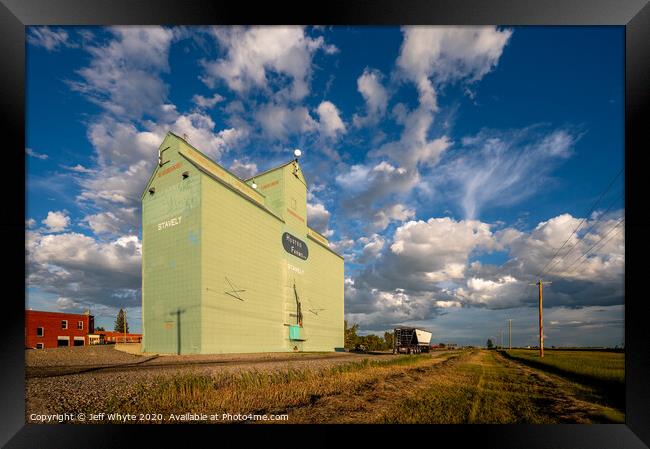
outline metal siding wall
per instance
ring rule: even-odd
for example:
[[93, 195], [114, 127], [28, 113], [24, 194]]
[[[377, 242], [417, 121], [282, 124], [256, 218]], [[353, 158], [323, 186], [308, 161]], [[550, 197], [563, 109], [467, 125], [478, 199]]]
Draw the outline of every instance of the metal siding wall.
[[[288, 226], [292, 227], [299, 232], [296, 236], [300, 238], [307, 235], [307, 222], [306, 203], [307, 189], [302, 176], [297, 177], [293, 174], [294, 164], [290, 164], [283, 167], [284, 177], [284, 191], [285, 201], [284, 199], [285, 208], [283, 216]], [[295, 208], [293, 205], [295, 199]]]
[[331, 351], [344, 346], [344, 289], [344, 264], [343, 260], [310, 239], [304, 239], [309, 248], [309, 255], [307, 267], [304, 274], [304, 286], [305, 292], [302, 299], [304, 320], [303, 321], [304, 332], [306, 339], [303, 346], [305, 351]]
[[[202, 188], [203, 233], [202, 242], [204, 249], [202, 255], [202, 303], [203, 307], [202, 324], [202, 353], [266, 352], [286, 351], [284, 332], [288, 332], [283, 324], [282, 309], [284, 296], [282, 291], [283, 281], [281, 233], [283, 223], [271, 215], [214, 180], [204, 177]], [[242, 300], [226, 293], [236, 293]], [[242, 292], [231, 292], [234, 290], [246, 290]]]
[[[296, 322], [295, 312], [297, 308], [293, 286], [295, 281], [301, 304], [303, 319], [302, 338], [306, 341], [300, 342], [290, 342], [290, 347], [296, 346], [303, 351], [332, 351], [337, 347], [343, 347], [343, 287], [344, 283], [343, 260], [308, 238], [306, 202], [307, 190], [301, 170], [298, 171], [298, 176], [294, 175], [294, 164], [289, 164], [284, 169], [286, 224], [284, 229], [307, 244], [309, 254], [306, 261], [284, 251], [285, 267], [287, 277], [285, 307], [285, 318], [290, 325]], [[292, 208], [292, 198], [296, 199], [296, 209]]]
[[[286, 215], [285, 211], [284, 192], [284, 175], [283, 170], [275, 170], [254, 179], [258, 186], [258, 190], [265, 196], [265, 203], [266, 207], [277, 215], [282, 218]], [[247, 183], [252, 184], [252, 180]]]
[[[180, 156], [172, 141], [172, 148], [163, 154], [165, 159], [169, 158], [170, 162], [159, 168], [151, 185], [157, 189], [153, 196], [146, 192], [143, 202], [143, 352], [175, 353], [179, 350], [184, 354], [200, 352], [201, 344], [200, 321], [200, 294], [201, 212], [200, 208], [201, 174], [190, 163]], [[159, 224], [181, 216], [180, 224], [158, 229]], [[182, 164], [178, 168], [164, 173], [178, 163]], [[191, 175], [186, 179], [181, 178], [186, 170]], [[178, 329], [180, 323], [180, 339]]]

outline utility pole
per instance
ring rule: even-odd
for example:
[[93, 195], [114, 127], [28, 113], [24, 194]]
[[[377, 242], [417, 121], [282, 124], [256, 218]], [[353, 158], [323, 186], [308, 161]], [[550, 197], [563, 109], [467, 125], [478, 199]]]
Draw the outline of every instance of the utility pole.
[[538, 285], [539, 309], [539, 338], [540, 358], [544, 358], [544, 351], [543, 320], [543, 284], [550, 284], [553, 282], [545, 282], [540, 279], [537, 283], [528, 285]]
[[512, 348], [511, 331], [511, 325], [512, 319], [508, 319], [509, 323], [509, 350], [510, 352]]

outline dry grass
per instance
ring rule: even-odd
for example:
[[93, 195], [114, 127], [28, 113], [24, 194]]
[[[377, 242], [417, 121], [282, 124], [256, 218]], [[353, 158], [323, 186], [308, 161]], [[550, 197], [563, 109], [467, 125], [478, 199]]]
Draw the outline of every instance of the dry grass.
[[158, 413], [282, 413], [292, 408], [306, 406], [325, 396], [339, 394], [350, 394], [371, 387], [379, 378], [403, 372], [411, 368], [431, 363], [432, 357], [425, 355], [405, 356], [385, 361], [372, 361], [367, 359], [323, 369], [292, 369], [274, 372], [249, 371], [234, 373], [223, 373], [213, 376], [187, 374], [168, 379], [161, 379], [155, 388], [140, 388], [132, 398], [113, 398], [102, 411], [126, 413], [147, 413], [154, 409]]
[[177, 414], [190, 413], [221, 414], [289, 414], [289, 423], [567, 423], [623, 422], [623, 414], [617, 410], [577, 396], [578, 385], [511, 360], [496, 351], [466, 350], [433, 355], [400, 356], [386, 360], [365, 360], [324, 368], [289, 369], [278, 371], [258, 371], [224, 372], [214, 375], [187, 374], [161, 379], [152, 386], [142, 386], [129, 396], [115, 396], [92, 412], [146, 413]]

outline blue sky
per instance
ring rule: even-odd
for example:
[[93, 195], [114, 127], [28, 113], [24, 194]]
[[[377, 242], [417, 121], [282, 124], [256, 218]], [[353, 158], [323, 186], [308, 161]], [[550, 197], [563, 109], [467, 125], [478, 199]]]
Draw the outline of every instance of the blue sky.
[[623, 343], [624, 265], [623, 177], [624, 137], [624, 29], [620, 27], [120, 27], [28, 27], [27, 40], [27, 302], [34, 309], [79, 311], [90, 307], [99, 325], [111, 327], [118, 307], [128, 307], [132, 330], [140, 331], [140, 193], [154, 166], [157, 148], [167, 130], [187, 135], [194, 146], [243, 177], [289, 160], [295, 147], [303, 151], [301, 162], [310, 187], [308, 219], [346, 259], [346, 319], [359, 323], [363, 332], [381, 332], [397, 324], [415, 324], [433, 329], [436, 340], [481, 345], [512, 317], [514, 344], [534, 344], [536, 294], [531, 284], [540, 272], [553, 283], [545, 293], [547, 345], [615, 345]]

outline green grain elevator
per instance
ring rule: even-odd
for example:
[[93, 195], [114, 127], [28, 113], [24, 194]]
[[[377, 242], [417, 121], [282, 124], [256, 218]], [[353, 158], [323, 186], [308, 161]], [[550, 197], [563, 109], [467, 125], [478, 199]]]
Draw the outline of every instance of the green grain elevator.
[[307, 185], [298, 161], [293, 160], [244, 181], [208, 158], [185, 140], [169, 132], [160, 146], [158, 163], [142, 195], [142, 298], [143, 352], [193, 354], [311, 351], [334, 351], [343, 347], [344, 331], [344, 259], [330, 249], [326, 238], [308, 226], [306, 214]]

